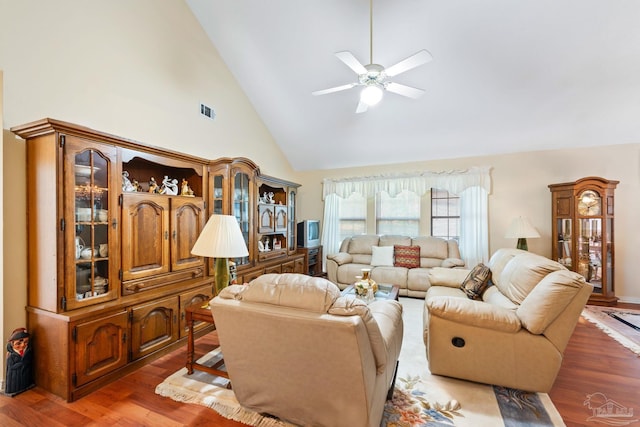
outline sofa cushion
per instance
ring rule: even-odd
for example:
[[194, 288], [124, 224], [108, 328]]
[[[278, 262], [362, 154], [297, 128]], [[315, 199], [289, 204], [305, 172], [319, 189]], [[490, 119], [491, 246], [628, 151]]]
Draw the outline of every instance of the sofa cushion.
[[370, 248], [372, 249], [371, 266], [394, 266], [394, 246], [374, 246]]
[[285, 274], [267, 274], [260, 276], [249, 283], [240, 296], [243, 301], [263, 303], [302, 309], [318, 313], [326, 313], [340, 295], [340, 290], [334, 283], [322, 278], [293, 273]]
[[549, 274], [542, 279], [529, 294], [518, 308], [516, 312], [524, 327], [530, 332], [534, 334], [541, 334], [565, 309], [580, 291], [584, 284], [584, 277], [577, 273], [564, 270], [559, 270]]
[[432, 286], [444, 286], [448, 287], [459, 288], [469, 274], [471, 270], [463, 269], [454, 269], [439, 267], [435, 267], [428, 270], [429, 281]]
[[[449, 253], [448, 244], [446, 240], [429, 236], [420, 236], [412, 239], [412, 245], [416, 246], [420, 246], [421, 259], [428, 258], [436, 258], [442, 260], [449, 257]], [[421, 265], [421, 267], [431, 267], [434, 265]]]
[[546, 276], [554, 271], [567, 269], [560, 264], [542, 256], [527, 252], [516, 254], [505, 266], [499, 277], [499, 280], [493, 280], [494, 284], [498, 287], [501, 292], [515, 303], [520, 304], [537, 284]]
[[480, 263], [471, 270], [460, 286], [461, 290], [471, 299], [475, 300], [480, 299], [482, 294], [487, 287], [491, 278], [491, 272], [489, 268], [482, 263]]
[[394, 245], [394, 266], [399, 267], [412, 268], [416, 268], [420, 267], [420, 247], [416, 246]]
[[378, 246], [379, 240], [379, 236], [375, 235], [356, 235], [351, 238], [349, 244], [347, 252], [351, 254], [361, 254], [372, 255], [372, 246]]
[[381, 235], [378, 246], [384, 246], [405, 245], [411, 245], [411, 237], [398, 235]]

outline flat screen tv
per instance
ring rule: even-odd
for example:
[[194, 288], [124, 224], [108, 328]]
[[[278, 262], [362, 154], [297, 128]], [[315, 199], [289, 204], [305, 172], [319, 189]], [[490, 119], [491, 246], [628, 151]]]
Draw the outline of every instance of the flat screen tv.
[[305, 220], [297, 223], [297, 245], [301, 247], [315, 247], [320, 245], [320, 220]]

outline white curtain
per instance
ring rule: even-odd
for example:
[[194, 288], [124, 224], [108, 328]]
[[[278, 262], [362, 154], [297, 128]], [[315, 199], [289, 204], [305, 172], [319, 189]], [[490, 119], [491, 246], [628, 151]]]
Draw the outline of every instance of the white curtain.
[[323, 265], [323, 271], [326, 271], [326, 254], [338, 253], [340, 244], [339, 238], [340, 234], [339, 229], [339, 198], [336, 193], [325, 196], [324, 203], [324, 215], [321, 240], [323, 247], [323, 257], [322, 261]]
[[461, 228], [460, 245], [461, 255], [469, 268], [480, 262], [486, 262], [488, 258], [488, 195], [491, 189], [490, 167], [482, 166], [459, 171], [432, 172], [428, 171], [410, 174], [398, 174], [323, 180], [323, 197], [325, 204], [325, 209], [322, 241], [326, 253], [335, 253], [339, 248], [339, 224], [338, 197], [346, 198], [355, 192], [365, 197], [374, 197], [379, 191], [386, 191], [390, 196], [394, 197], [405, 189], [422, 196], [433, 188], [444, 190], [461, 197]]
[[488, 239], [488, 193], [483, 187], [469, 187], [460, 194], [461, 224], [461, 233], [459, 245], [462, 258], [465, 260], [466, 267], [471, 268], [481, 262], [487, 263], [489, 258]]

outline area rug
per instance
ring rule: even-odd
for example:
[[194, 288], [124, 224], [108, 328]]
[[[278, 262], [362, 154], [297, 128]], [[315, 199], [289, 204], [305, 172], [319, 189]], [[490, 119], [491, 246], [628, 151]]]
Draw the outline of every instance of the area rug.
[[640, 356], [640, 310], [626, 309], [610, 307], [587, 305], [582, 313], [582, 317], [593, 323], [602, 330], [625, 347], [629, 349]]
[[[428, 370], [422, 334], [421, 312], [423, 303], [420, 299], [401, 298], [405, 328], [397, 381], [392, 399], [386, 403], [381, 427], [437, 427], [444, 426], [475, 427], [531, 427], [564, 426], [562, 419], [547, 394], [526, 392], [464, 381], [430, 374]], [[183, 368], [171, 375], [156, 387], [156, 393], [182, 402], [198, 404], [212, 408], [222, 416], [248, 425], [262, 427], [294, 427], [289, 423], [276, 419], [262, 416], [239, 405], [232, 390], [226, 388], [227, 380], [198, 371], [191, 375]], [[200, 359], [199, 363], [213, 365], [221, 356], [218, 348]]]

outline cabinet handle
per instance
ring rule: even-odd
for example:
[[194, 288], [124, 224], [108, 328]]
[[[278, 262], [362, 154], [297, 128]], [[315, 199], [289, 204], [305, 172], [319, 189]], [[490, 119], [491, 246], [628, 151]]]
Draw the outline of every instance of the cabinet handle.
[[164, 239], [167, 240], [168, 238], [168, 231], [165, 230], [164, 235]]
[[114, 218], [112, 221], [111, 225], [114, 230], [117, 228], [117, 220]]
[[176, 240], [177, 235], [177, 231], [175, 230], [173, 230], [172, 235], [173, 240]]
[[127, 339], [127, 336], [126, 331], [123, 335], [122, 341], [124, 342], [122, 343], [126, 343]]

